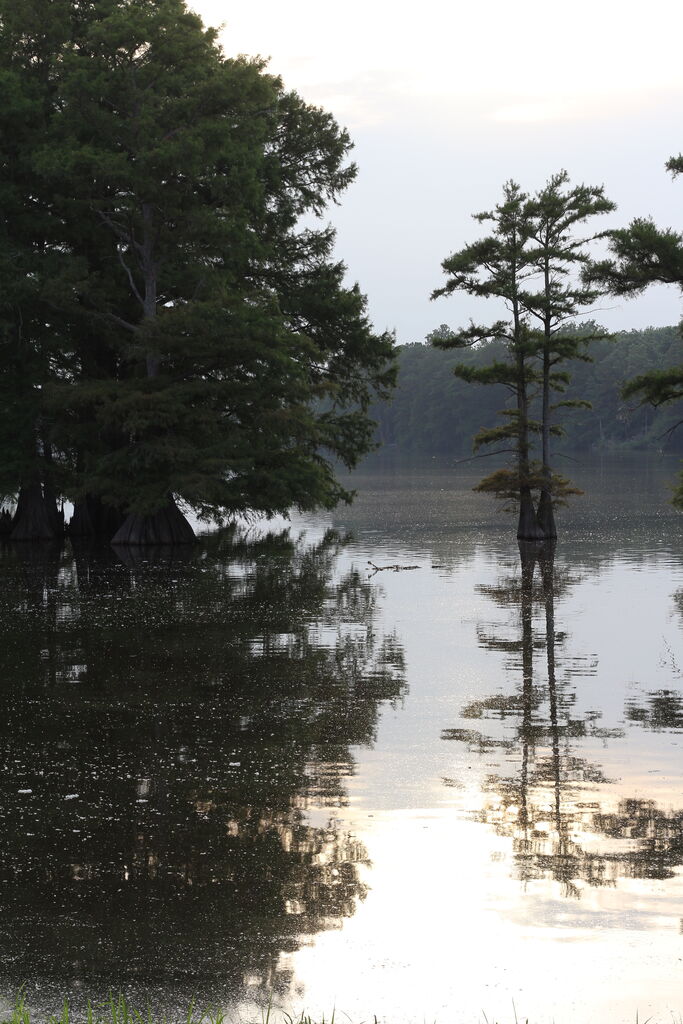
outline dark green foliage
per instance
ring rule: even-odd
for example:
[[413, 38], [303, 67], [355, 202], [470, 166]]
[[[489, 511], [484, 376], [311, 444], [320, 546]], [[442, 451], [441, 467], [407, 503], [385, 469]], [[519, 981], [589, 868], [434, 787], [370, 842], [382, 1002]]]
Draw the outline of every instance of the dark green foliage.
[[405, 452], [440, 454], [456, 453], [462, 455], [469, 451], [473, 434], [494, 418], [498, 409], [505, 403], [506, 392], [500, 385], [485, 389], [471, 389], [452, 373], [457, 362], [464, 366], [481, 364], [485, 353], [489, 359], [503, 354], [502, 342], [491, 342], [486, 346], [456, 354], [417, 343], [398, 347], [398, 384], [391, 403], [374, 404], [370, 413], [378, 422], [377, 437], [384, 446], [396, 447]]
[[[94, 496], [106, 505], [145, 517], [168, 507], [173, 496], [215, 520], [239, 512], [284, 512], [291, 507], [331, 506], [350, 495], [333, 477], [331, 455], [349, 467], [371, 446], [373, 425], [366, 415], [371, 397], [386, 393], [392, 382], [392, 338], [373, 334], [359, 289], [344, 285], [345, 267], [333, 260], [334, 231], [314, 220], [351, 183], [356, 168], [347, 162], [351, 141], [329, 115], [287, 91], [259, 60], [225, 58], [215, 37], [180, 0], [107, 0], [96, 5], [0, 0], [0, 46], [17, 100], [0, 115], [2, 140], [13, 139], [12, 122], [33, 102], [42, 115], [32, 120], [30, 144], [4, 145], [4, 190], [17, 181], [11, 200], [19, 211], [10, 245], [36, 264], [28, 299], [10, 281], [6, 337], [21, 323], [26, 354], [4, 361], [0, 389], [18, 396], [27, 437], [22, 446], [34, 462], [50, 451], [60, 489], [75, 501]], [[19, 468], [5, 458], [7, 492], [24, 482]], [[15, 274], [15, 258], [0, 273]]]
[[634, 220], [628, 228], [610, 231], [610, 248], [614, 259], [598, 262], [589, 268], [588, 281], [600, 280], [615, 295], [636, 296], [652, 283], [679, 284], [683, 278], [683, 235], [670, 229], [659, 230], [650, 218], [639, 218]]
[[[571, 430], [555, 442], [559, 454], [632, 449], [683, 452], [683, 431], [667, 433], [680, 416], [670, 405], [656, 409], [622, 400], [621, 389], [625, 381], [671, 363], [681, 344], [676, 326], [623, 332], [591, 342], [592, 363], [576, 362], [562, 399], [579, 405], [563, 414], [571, 417]], [[504, 408], [508, 397], [502, 385], [475, 389], [453, 375], [453, 367], [459, 360], [462, 365], [483, 368], [502, 356], [502, 342], [492, 342], [457, 354], [416, 343], [398, 347], [398, 383], [392, 402], [374, 405], [369, 412], [378, 420], [377, 438], [386, 446], [403, 453], [421, 455], [451, 455], [465, 459], [471, 452], [472, 438]], [[592, 336], [596, 326], [590, 321], [573, 329]], [[563, 410], [558, 409], [558, 425], [562, 426]], [[449, 332], [444, 324], [438, 331]]]
[[12, 11], [2, 12], [3, 24], [0, 33], [0, 86], [3, 98], [0, 119], [0, 496], [15, 493], [20, 485], [29, 486], [53, 481], [54, 469], [50, 444], [51, 425], [45, 405], [44, 386], [51, 375], [65, 373], [70, 357], [61, 351], [58, 341], [59, 317], [41, 299], [42, 287], [60, 261], [61, 255], [55, 248], [49, 197], [41, 194], [31, 160], [45, 129], [48, 117], [49, 78], [40, 59], [40, 48], [49, 32], [49, 21], [43, 28], [43, 37], [32, 47], [27, 39], [20, 39], [16, 53], [7, 44], [6, 15], [11, 22]]
[[[637, 218], [627, 228], [609, 232], [611, 258], [588, 268], [587, 280], [600, 282], [615, 295], [637, 295], [652, 283], [675, 284], [683, 291], [683, 234], [670, 229], [660, 230], [650, 218]], [[678, 349], [667, 369], [660, 367], [637, 374], [624, 387], [624, 398], [635, 398], [656, 408], [676, 401], [683, 396], [683, 366], [679, 344]], [[683, 172], [683, 156], [669, 158], [666, 167], [674, 178]], [[683, 509], [683, 476], [681, 476], [674, 497], [674, 504]], [[670, 427], [672, 431], [683, 422], [679, 415]]]

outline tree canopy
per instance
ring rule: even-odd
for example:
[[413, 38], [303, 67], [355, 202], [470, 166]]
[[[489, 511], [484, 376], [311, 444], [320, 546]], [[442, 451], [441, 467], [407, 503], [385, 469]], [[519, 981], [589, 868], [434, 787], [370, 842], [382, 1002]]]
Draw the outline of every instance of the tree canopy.
[[[4, 280], [1, 389], [15, 400], [6, 406], [0, 426], [4, 493], [32, 494], [34, 508], [57, 491], [77, 502], [77, 522], [85, 529], [129, 515], [119, 540], [184, 539], [175, 500], [217, 521], [238, 513], [278, 513], [296, 507], [330, 506], [350, 496], [334, 477], [333, 458], [350, 467], [373, 443], [368, 404], [392, 386], [392, 337], [373, 333], [359, 287], [345, 285], [345, 266], [333, 258], [334, 230], [319, 219], [355, 177], [350, 138], [328, 113], [305, 103], [257, 60], [225, 57], [211, 31], [179, 0], [109, 0], [89, 6], [74, 0], [0, 0], [0, 46], [8, 102], [0, 114], [2, 189], [7, 197], [1, 274]], [[35, 515], [23, 533], [36, 532]]]
[[[683, 291], [683, 234], [674, 230], [658, 228], [651, 218], [635, 218], [627, 228], [609, 232], [611, 258], [600, 262], [588, 270], [588, 280], [600, 282], [616, 295], [637, 295], [652, 283], [675, 284]], [[683, 367], [679, 347], [676, 362], [664, 368], [660, 366], [635, 376], [624, 385], [623, 394], [625, 398], [634, 397], [657, 408], [675, 402], [683, 397]], [[683, 155], [668, 159], [666, 167], [674, 178], [683, 173]], [[674, 504], [683, 509], [683, 476], [681, 476], [674, 497]], [[679, 417], [670, 429], [675, 430], [683, 421]], [[683, 320], [679, 328], [683, 333]]]

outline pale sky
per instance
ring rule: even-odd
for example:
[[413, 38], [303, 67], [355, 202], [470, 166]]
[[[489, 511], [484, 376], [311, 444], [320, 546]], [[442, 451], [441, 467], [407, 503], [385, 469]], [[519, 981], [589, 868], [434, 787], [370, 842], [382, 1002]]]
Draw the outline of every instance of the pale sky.
[[[461, 296], [429, 302], [429, 293], [444, 282], [440, 261], [482, 232], [469, 215], [496, 206], [503, 182], [514, 177], [527, 192], [540, 188], [551, 174], [565, 167], [574, 183], [603, 184], [619, 211], [595, 221], [596, 227], [624, 226], [635, 216], [652, 215], [658, 225], [683, 231], [683, 179], [672, 180], [663, 168], [667, 158], [683, 151], [683, 63], [679, 55], [683, 30], [683, 4], [678, 0], [651, 0], [637, 5], [626, 0], [574, 0], [571, 5], [552, 4], [549, 0], [457, 0], [400, 5], [386, 0], [348, 0], [343, 6], [305, 0], [260, 0], [232, 5], [222, 0], [195, 0], [191, 5], [209, 25], [221, 26], [225, 52], [270, 57], [270, 70], [309, 101], [330, 111], [351, 133], [359, 178], [327, 217], [338, 230], [337, 253], [368, 298], [371, 318], [378, 329], [396, 328], [398, 342], [420, 341], [441, 322], [458, 328], [472, 317], [481, 323], [497, 317], [487, 304]], [[612, 330], [679, 322], [683, 301], [677, 288], [658, 288], [633, 301], [605, 299], [595, 317]]]

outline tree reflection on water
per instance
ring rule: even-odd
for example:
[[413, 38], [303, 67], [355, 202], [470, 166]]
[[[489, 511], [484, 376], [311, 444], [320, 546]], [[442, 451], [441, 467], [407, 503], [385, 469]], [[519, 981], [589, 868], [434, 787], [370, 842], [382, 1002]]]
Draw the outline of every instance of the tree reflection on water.
[[170, 551], [148, 563], [123, 565], [111, 551], [8, 549], [2, 552], [3, 589], [0, 599], [2, 679], [0, 739], [0, 953], [9, 990], [35, 977], [102, 979], [111, 987], [137, 979], [144, 985], [188, 981], [198, 996], [204, 984], [212, 1000], [245, 986], [277, 988], [288, 980], [279, 967], [280, 953], [296, 949], [307, 935], [339, 925], [366, 893], [358, 868], [368, 857], [361, 843], [340, 827], [334, 810], [346, 802], [345, 779], [355, 771], [351, 746], [373, 742], [382, 705], [399, 700], [405, 690], [403, 654], [395, 635], [382, 635], [376, 624], [376, 587], [353, 570], [340, 575], [336, 564], [344, 541], [331, 531], [318, 543], [295, 542], [285, 533], [254, 542], [240, 533], [218, 536], [184, 558]]
[[[514, 765], [513, 772], [502, 768], [484, 777], [481, 805], [470, 813], [473, 818], [492, 827], [497, 834], [511, 840], [516, 877], [525, 883], [544, 878], [558, 882], [564, 896], [580, 898], [583, 886], [614, 886], [619, 878], [654, 879], [671, 878], [683, 861], [683, 810], [664, 809], [653, 800], [639, 797], [614, 799], [610, 793], [612, 783], [594, 757], [597, 746], [622, 737], [623, 730], [600, 729], [598, 714], [577, 714], [575, 682], [578, 675], [593, 675], [596, 667], [566, 653], [569, 637], [556, 627], [555, 604], [579, 578], [566, 569], [556, 569], [554, 546], [520, 542], [520, 571], [503, 577], [496, 586], [478, 588], [500, 607], [511, 609], [512, 629], [502, 632], [479, 627], [477, 640], [484, 649], [505, 653], [507, 675], [516, 680], [514, 694], [495, 694], [464, 707], [463, 718], [489, 724], [493, 729], [456, 728], [443, 730], [443, 738], [458, 741], [480, 755], [498, 752], [506, 765]], [[626, 718], [650, 728], [681, 728], [681, 698], [677, 692], [661, 691], [649, 694], [645, 704], [627, 703]]]

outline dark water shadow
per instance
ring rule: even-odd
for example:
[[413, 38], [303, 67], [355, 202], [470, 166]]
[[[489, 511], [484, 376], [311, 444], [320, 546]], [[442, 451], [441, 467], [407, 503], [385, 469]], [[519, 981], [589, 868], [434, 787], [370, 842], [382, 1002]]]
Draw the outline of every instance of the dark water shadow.
[[360, 872], [367, 851], [338, 821], [337, 809], [347, 802], [346, 782], [355, 770], [352, 747], [373, 743], [382, 707], [400, 701], [405, 691], [404, 657], [399, 640], [377, 627], [377, 589], [354, 570], [337, 571], [343, 540], [332, 532], [316, 544], [297, 542], [283, 534], [252, 543], [242, 535], [217, 537], [188, 558], [164, 555], [152, 562], [125, 564], [110, 550], [73, 546], [42, 559], [0, 551], [0, 674], [0, 964], [0, 979], [9, 993], [27, 981], [35, 999], [57, 987], [103, 994], [119, 987], [187, 1002], [191, 996], [228, 1001], [284, 988], [291, 980], [281, 958], [315, 933], [338, 926], [366, 895]]

